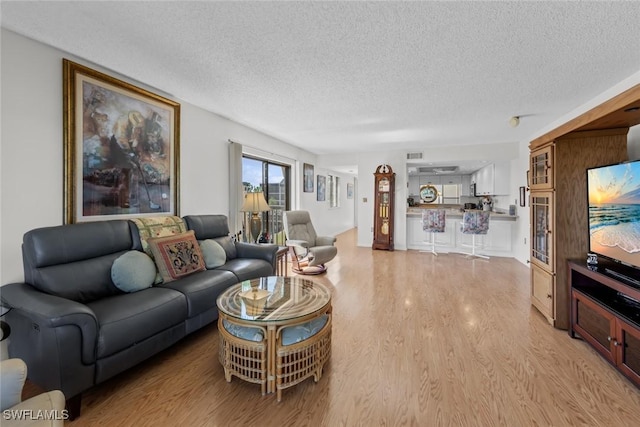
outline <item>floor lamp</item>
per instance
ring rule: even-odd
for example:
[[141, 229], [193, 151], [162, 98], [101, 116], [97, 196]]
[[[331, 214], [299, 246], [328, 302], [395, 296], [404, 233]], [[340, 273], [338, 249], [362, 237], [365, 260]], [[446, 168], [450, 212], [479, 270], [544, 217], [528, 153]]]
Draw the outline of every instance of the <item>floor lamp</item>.
[[259, 214], [261, 212], [269, 211], [270, 208], [266, 201], [263, 192], [250, 192], [245, 195], [244, 203], [241, 208], [241, 212], [247, 212], [251, 213], [250, 224], [251, 241], [258, 243], [257, 242], [260, 236], [262, 229], [262, 221]]

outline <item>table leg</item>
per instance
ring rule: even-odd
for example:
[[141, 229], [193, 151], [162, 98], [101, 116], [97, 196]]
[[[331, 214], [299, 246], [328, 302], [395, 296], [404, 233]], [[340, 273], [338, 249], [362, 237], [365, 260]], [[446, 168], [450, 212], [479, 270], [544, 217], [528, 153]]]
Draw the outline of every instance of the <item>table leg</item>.
[[267, 393], [274, 393], [276, 388], [276, 325], [268, 325], [267, 330]]

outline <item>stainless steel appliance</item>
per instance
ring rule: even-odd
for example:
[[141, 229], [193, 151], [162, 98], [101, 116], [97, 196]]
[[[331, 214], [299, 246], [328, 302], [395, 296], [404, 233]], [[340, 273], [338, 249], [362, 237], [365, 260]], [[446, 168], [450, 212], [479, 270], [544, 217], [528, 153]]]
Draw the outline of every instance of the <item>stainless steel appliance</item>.
[[476, 193], [476, 183], [471, 183], [470, 186], [470, 195], [475, 197], [479, 196]]

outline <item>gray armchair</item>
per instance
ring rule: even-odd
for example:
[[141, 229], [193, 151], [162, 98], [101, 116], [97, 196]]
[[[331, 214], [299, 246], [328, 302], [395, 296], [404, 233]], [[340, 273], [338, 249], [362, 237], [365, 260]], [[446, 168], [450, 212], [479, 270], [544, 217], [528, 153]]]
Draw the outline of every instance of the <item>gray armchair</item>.
[[326, 271], [325, 264], [334, 258], [337, 254], [337, 249], [334, 245], [336, 238], [332, 236], [318, 236], [312, 223], [308, 211], [286, 211], [283, 215], [283, 220], [286, 239], [286, 245], [291, 248], [292, 260], [293, 265], [292, 270], [299, 274], [319, 274]]

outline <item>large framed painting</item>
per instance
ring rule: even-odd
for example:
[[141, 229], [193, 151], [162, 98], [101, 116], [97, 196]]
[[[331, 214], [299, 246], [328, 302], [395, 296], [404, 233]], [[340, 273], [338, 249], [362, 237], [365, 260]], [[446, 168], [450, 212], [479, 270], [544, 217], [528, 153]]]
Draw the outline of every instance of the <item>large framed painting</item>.
[[304, 163], [303, 166], [303, 192], [314, 192], [314, 166], [310, 164]]
[[326, 199], [326, 177], [318, 174], [317, 179], [317, 201], [325, 201]]
[[64, 121], [64, 223], [163, 215], [179, 215], [179, 166], [180, 104], [144, 89], [71, 61], [63, 59]]

